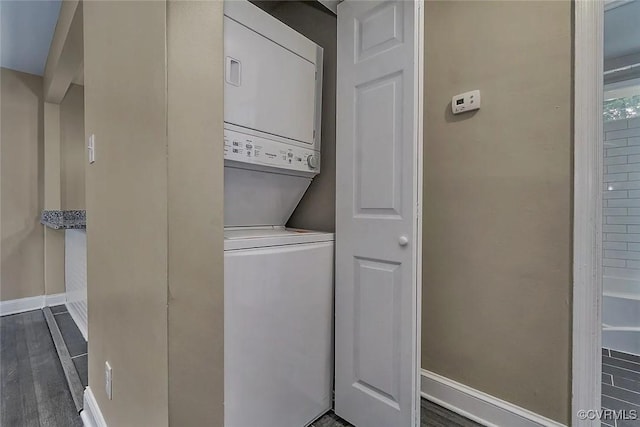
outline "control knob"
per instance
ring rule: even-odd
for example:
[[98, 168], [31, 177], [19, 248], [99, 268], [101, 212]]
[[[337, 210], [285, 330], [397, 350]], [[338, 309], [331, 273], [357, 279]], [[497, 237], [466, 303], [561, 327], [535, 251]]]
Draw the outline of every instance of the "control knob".
[[309, 155], [307, 158], [307, 163], [309, 168], [312, 169], [316, 169], [318, 166], [318, 160], [316, 156], [314, 155]]

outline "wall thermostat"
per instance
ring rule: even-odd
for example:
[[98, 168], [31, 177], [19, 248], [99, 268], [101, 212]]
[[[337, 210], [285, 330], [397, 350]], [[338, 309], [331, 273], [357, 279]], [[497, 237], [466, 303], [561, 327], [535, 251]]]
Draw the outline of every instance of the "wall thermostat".
[[473, 91], [467, 92], [454, 96], [451, 103], [452, 109], [452, 114], [458, 114], [479, 109], [481, 104], [481, 98], [479, 89]]

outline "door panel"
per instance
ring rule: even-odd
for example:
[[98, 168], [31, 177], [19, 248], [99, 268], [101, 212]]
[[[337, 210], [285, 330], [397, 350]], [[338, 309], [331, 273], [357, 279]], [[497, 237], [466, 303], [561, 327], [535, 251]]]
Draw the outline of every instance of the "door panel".
[[418, 242], [419, 162], [419, 98], [418, 55], [415, 42], [419, 12], [416, 3], [409, 1], [368, 1], [346, 0], [338, 5], [337, 129], [336, 250], [336, 381], [335, 412], [358, 427], [409, 427], [419, 422], [418, 357]]
[[356, 130], [355, 143], [355, 165], [357, 177], [357, 196], [356, 203], [358, 214], [369, 215], [399, 215], [402, 204], [402, 127], [393, 125], [401, 120], [402, 73], [395, 73], [356, 87], [355, 102], [355, 126]]
[[400, 315], [400, 294], [401, 280], [398, 263], [356, 258], [354, 311], [354, 374], [356, 381], [356, 387], [374, 397], [385, 401], [395, 407], [398, 406], [399, 385], [397, 380], [399, 376], [400, 361], [396, 352]]
[[357, 56], [359, 61], [375, 55], [396, 45], [402, 43], [404, 35], [402, 5], [395, 2], [387, 3], [381, 3], [370, 9], [355, 20], [357, 26], [356, 35], [356, 41], [358, 52]]

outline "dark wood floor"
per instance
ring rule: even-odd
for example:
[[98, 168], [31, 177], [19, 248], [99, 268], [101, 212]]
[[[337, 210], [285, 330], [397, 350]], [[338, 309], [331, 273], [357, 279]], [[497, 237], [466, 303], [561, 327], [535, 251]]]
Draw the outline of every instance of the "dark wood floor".
[[25, 427], [79, 427], [83, 425], [74, 405], [69, 389], [43, 314], [41, 309], [15, 315], [0, 317], [0, 388], [1, 392], [0, 407], [0, 425], [10, 427], [16, 426]]
[[[421, 399], [421, 427], [476, 427], [481, 425], [472, 421], [435, 404], [424, 399]], [[332, 411], [309, 426], [311, 427], [354, 427], [336, 415]]]
[[[82, 427], [82, 422], [76, 410], [44, 316], [41, 310], [8, 316], [0, 317], [0, 389], [2, 393], [0, 409], [0, 426], [41, 427]], [[475, 427], [480, 425], [423, 399], [421, 405], [421, 427]], [[60, 325], [64, 339], [75, 362], [80, 361], [86, 365], [86, 345], [75, 325], [63, 308], [51, 310], [56, 314], [56, 321]], [[314, 422], [311, 427], [354, 427], [331, 412]], [[75, 364], [86, 386], [86, 366], [80, 367]]]

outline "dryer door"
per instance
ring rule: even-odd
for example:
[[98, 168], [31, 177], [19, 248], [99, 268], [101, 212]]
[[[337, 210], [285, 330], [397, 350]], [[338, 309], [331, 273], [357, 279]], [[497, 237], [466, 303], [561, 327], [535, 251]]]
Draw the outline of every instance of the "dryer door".
[[309, 144], [314, 142], [314, 127], [316, 115], [316, 65], [262, 35], [226, 16], [224, 22], [225, 76], [224, 109], [225, 122], [251, 129]]

